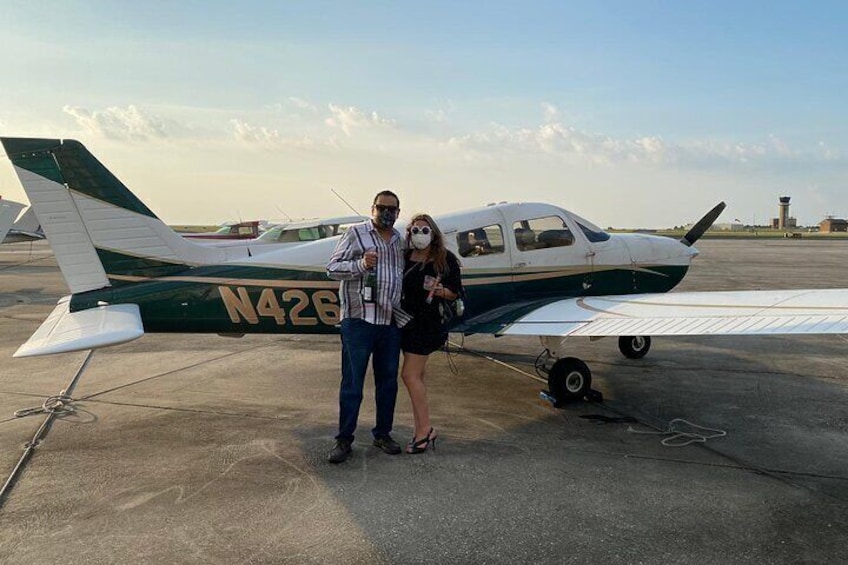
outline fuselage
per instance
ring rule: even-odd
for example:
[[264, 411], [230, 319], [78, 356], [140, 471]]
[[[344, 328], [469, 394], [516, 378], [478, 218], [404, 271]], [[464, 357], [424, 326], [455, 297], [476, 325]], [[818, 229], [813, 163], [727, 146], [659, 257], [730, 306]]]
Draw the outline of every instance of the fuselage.
[[[582, 218], [559, 207], [535, 203], [507, 203], [435, 217], [449, 248], [462, 261], [466, 311], [464, 320], [487, 318], [496, 322], [500, 313], [570, 297], [669, 291], [681, 281], [697, 251], [670, 238], [640, 234], [609, 234]], [[339, 320], [338, 282], [326, 277], [325, 266], [338, 240], [338, 236], [294, 246], [263, 245], [246, 249], [246, 256], [212, 265], [187, 266], [99, 252], [113, 287], [73, 295], [72, 310], [86, 309], [101, 303], [136, 303], [140, 308], [146, 332], [278, 333], [336, 333]], [[109, 265], [121, 264], [122, 275], [109, 274]], [[134, 260], [138, 268], [126, 272]]]

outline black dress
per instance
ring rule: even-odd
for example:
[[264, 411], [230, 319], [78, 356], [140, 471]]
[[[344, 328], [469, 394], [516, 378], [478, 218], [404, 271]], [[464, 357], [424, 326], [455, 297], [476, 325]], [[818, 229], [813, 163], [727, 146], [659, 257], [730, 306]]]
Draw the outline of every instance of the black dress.
[[[404, 352], [423, 355], [427, 355], [441, 348], [447, 340], [448, 335], [447, 328], [443, 326], [439, 306], [445, 302], [443, 298], [435, 296], [430, 304], [425, 303], [429, 292], [424, 288], [425, 276], [436, 278], [437, 274], [433, 262], [419, 262], [411, 260], [411, 252], [407, 252], [405, 259], [402, 306], [403, 310], [413, 316], [411, 321], [402, 328], [402, 338], [401, 347]], [[448, 271], [441, 276], [441, 284], [458, 295], [462, 296], [462, 287], [459, 261], [449, 250], [447, 256]]]

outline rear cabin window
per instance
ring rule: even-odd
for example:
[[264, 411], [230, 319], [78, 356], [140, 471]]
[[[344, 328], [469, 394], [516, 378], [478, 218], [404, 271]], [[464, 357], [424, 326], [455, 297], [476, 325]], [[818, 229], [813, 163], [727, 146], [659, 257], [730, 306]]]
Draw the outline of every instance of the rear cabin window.
[[457, 237], [458, 250], [461, 257], [474, 257], [494, 254], [503, 253], [505, 249], [502, 228], [496, 224], [475, 229], [462, 231], [458, 232]]
[[512, 224], [517, 248], [521, 251], [526, 251], [556, 247], [569, 246], [574, 243], [574, 236], [562, 219], [556, 216], [550, 216], [539, 218], [519, 221]]

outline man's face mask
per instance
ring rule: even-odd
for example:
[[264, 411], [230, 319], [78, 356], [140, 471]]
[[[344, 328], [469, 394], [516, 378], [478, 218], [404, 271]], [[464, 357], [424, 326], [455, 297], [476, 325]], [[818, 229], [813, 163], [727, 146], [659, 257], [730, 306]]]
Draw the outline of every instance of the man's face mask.
[[376, 204], [375, 207], [380, 225], [385, 228], [391, 228], [396, 220], [398, 208], [394, 206], [389, 206]]
[[432, 238], [431, 228], [428, 226], [413, 226], [410, 231], [411, 242], [414, 247], [419, 250], [424, 249], [430, 245]]

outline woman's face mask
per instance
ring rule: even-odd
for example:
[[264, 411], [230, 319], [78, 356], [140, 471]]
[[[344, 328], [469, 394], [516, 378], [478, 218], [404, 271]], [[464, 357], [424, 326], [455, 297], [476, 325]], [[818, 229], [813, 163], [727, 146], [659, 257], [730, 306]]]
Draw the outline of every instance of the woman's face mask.
[[417, 249], [421, 250], [426, 248], [430, 245], [432, 238], [431, 228], [428, 226], [413, 226], [411, 229], [411, 244]]

